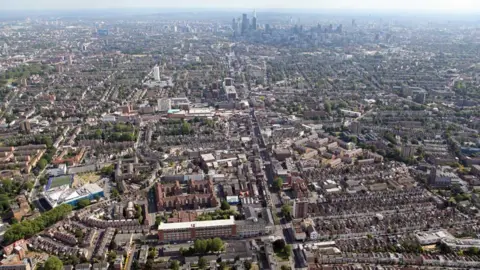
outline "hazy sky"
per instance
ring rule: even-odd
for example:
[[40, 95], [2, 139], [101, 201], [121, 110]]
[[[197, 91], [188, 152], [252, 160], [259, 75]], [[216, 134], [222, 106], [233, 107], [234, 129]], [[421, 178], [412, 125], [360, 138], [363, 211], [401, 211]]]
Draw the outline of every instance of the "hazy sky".
[[401, 10], [424, 11], [459, 12], [476, 12], [480, 11], [480, 0], [0, 0], [0, 10], [13, 9], [17, 10], [32, 9], [79, 9], [102, 8], [160, 8], [164, 7], [175, 8], [209, 8], [262, 9], [292, 8], [305, 9], [341, 9], [354, 10], [358, 9], [365, 10]]

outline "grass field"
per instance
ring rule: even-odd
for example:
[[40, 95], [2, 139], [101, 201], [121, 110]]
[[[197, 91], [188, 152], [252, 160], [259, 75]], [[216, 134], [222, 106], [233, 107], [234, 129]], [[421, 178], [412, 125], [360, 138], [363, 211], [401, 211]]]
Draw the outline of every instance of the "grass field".
[[70, 175], [64, 175], [66, 176], [54, 177], [52, 178], [51, 183], [49, 187], [49, 189], [50, 189], [65, 185], [70, 185], [72, 180]]

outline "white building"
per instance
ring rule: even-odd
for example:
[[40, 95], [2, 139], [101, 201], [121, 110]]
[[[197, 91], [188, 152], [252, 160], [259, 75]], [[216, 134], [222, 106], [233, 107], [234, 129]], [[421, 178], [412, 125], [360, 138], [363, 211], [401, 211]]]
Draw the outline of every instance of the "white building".
[[162, 112], [166, 112], [170, 110], [171, 108], [171, 100], [167, 98], [162, 98], [164, 99], [158, 99], [157, 102], [157, 107], [158, 111]]
[[160, 68], [157, 66], [156, 65], [153, 69], [153, 74], [155, 81], [159, 81], [161, 80], [160, 77]]

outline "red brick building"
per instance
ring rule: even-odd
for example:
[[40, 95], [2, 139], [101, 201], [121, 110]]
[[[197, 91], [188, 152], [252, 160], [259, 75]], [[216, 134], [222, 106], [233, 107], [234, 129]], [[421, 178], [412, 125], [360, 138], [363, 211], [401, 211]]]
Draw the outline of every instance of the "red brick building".
[[197, 209], [205, 207], [214, 207], [218, 205], [218, 201], [214, 194], [215, 194], [213, 184], [211, 180], [189, 180], [186, 186], [186, 190], [188, 194], [187, 195], [179, 181], [173, 183], [167, 184], [156, 183], [155, 190], [155, 196], [158, 211], [162, 211], [167, 209], [171, 210], [176, 209], [176, 210], [189, 209]]

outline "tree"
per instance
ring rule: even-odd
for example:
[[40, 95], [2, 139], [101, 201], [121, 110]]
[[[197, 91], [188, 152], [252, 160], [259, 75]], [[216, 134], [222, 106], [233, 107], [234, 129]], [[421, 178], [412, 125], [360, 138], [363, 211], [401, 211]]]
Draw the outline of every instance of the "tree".
[[452, 252], [451, 248], [446, 244], [442, 242], [443, 243], [440, 243], [438, 247], [441, 253], [444, 254], [448, 254]]
[[468, 248], [466, 253], [473, 256], [474, 255], [478, 255], [480, 251], [478, 247], [472, 247]]
[[273, 246], [274, 250], [282, 250], [286, 247], [286, 243], [284, 239], [278, 239], [273, 242]]
[[30, 191], [33, 189], [34, 186], [34, 183], [32, 181], [28, 181], [26, 184], [26, 188], [29, 192]]
[[199, 270], [200, 269], [205, 269], [207, 265], [207, 262], [205, 258], [204, 257], [200, 257], [198, 263]]
[[111, 190], [111, 197], [114, 198], [118, 198], [120, 195], [119, 191], [117, 190], [119, 189], [113, 188]]
[[292, 212], [292, 207], [288, 204], [284, 204], [281, 209], [282, 214], [286, 217], [290, 217]]
[[117, 254], [115, 251], [110, 251], [108, 254], [107, 258], [108, 262], [113, 263], [116, 258]]
[[58, 257], [54, 256], [50, 256], [46, 261], [44, 265], [44, 270], [62, 270], [63, 268], [63, 264], [61, 260]]
[[48, 182], [48, 178], [45, 174], [44, 176], [42, 176], [39, 180], [40, 185], [42, 185], [42, 186], [47, 184]]
[[201, 239], [196, 239], [194, 243], [194, 249], [196, 253], [200, 253], [203, 254], [207, 252], [207, 243], [206, 241]]
[[98, 139], [102, 139], [102, 130], [98, 129], [95, 131], [95, 138]]
[[80, 259], [75, 255], [71, 255], [70, 258], [72, 265], [76, 265], [80, 263]]
[[288, 243], [284, 248], [284, 252], [288, 255], [290, 256], [291, 252], [292, 252], [292, 248], [290, 244], [289, 246]]
[[75, 232], [75, 237], [78, 238], [83, 238], [84, 234], [83, 230], [79, 229], [76, 229]]
[[220, 262], [219, 265], [218, 269], [220, 270], [224, 270], [228, 269], [228, 267], [226, 263], [227, 262]]
[[244, 264], [244, 266], [246, 270], [250, 270], [252, 266], [252, 263], [249, 261], [245, 261]]
[[148, 253], [148, 258], [150, 259], [154, 259], [158, 256], [158, 252], [156, 248], [152, 248]]
[[183, 135], [187, 135], [191, 133], [192, 131], [190, 123], [184, 121], [182, 124], [181, 129], [181, 134]]
[[210, 249], [212, 250], [210, 251], [218, 252], [222, 250], [224, 245], [223, 241], [219, 238], [217, 237], [213, 239], [212, 238]]
[[180, 264], [178, 260], [173, 260], [170, 265], [170, 269], [175, 270], [179, 270], [180, 268]]
[[48, 165], [48, 161], [46, 159], [42, 158], [38, 163], [38, 167], [42, 170]]
[[326, 112], [330, 114], [332, 109], [331, 103], [330, 102], [326, 100], [324, 103], [324, 108]]
[[281, 268], [281, 270], [291, 270], [291, 267], [284, 265], [282, 265]]
[[275, 189], [280, 190], [282, 189], [283, 185], [283, 179], [279, 177], [278, 177], [276, 178], [275, 179], [273, 185]]
[[229, 210], [230, 208], [230, 207], [229, 203], [225, 200], [221, 202], [221, 210]]
[[67, 204], [63, 204], [59, 206], [42, 214], [38, 217], [32, 220], [25, 220], [8, 228], [4, 235], [3, 244], [7, 245], [21, 239], [31, 237], [37, 233], [52, 225], [66, 217], [72, 211], [72, 207]]
[[113, 175], [114, 169], [114, 165], [109, 165], [111, 166], [106, 166], [101, 169], [101, 173], [104, 175], [110, 176]]
[[91, 201], [90, 203], [90, 200], [85, 198], [86, 199], [83, 199], [79, 200], [77, 205], [79, 209], [80, 207], [80, 209], [83, 208], [84, 208], [90, 205]]

